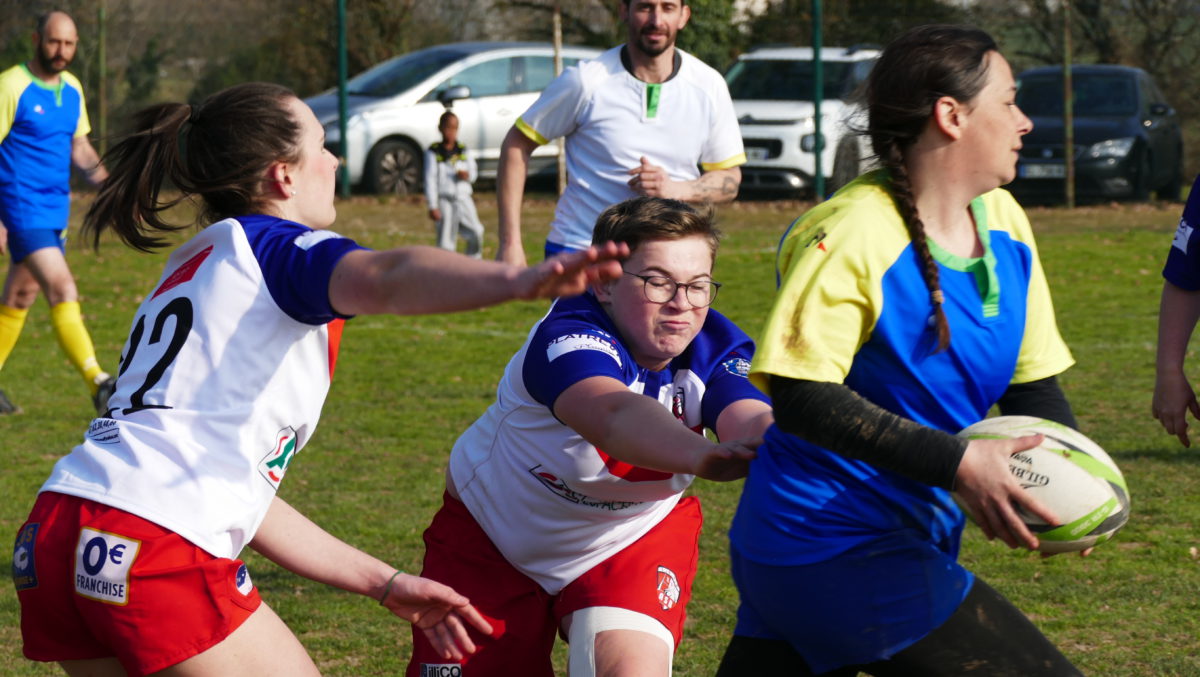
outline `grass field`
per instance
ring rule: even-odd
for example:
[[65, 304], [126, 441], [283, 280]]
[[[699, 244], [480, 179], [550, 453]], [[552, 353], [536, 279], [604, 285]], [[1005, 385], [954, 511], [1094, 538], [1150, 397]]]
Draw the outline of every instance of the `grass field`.
[[[1026, 612], [1089, 675], [1200, 675], [1200, 460], [1160, 430], [1149, 414], [1161, 265], [1181, 210], [1179, 203], [1030, 211], [1061, 324], [1078, 363], [1061, 378], [1084, 431], [1108, 450], [1125, 472], [1132, 495], [1133, 517], [1116, 539], [1085, 559], [1065, 555], [1047, 560], [985, 541], [973, 526], [965, 539], [963, 561]], [[455, 438], [490, 402], [503, 367], [547, 304], [523, 303], [452, 316], [358, 318], [347, 325], [338, 370], [319, 432], [291, 469], [281, 495], [332, 533], [411, 572], [420, 569], [420, 535], [440, 501], [446, 457]], [[0, 534], [14, 534], [54, 461], [78, 441], [92, 414], [86, 392], [56, 346], [43, 303], [31, 314], [18, 347], [0, 377], [0, 385], [26, 412], [0, 421]], [[251, 572], [264, 597], [293, 628], [326, 675], [400, 675], [408, 658], [409, 628], [370, 601], [302, 579], [247, 551]], [[740, 203], [722, 210], [720, 221], [726, 235], [715, 276], [725, 284], [716, 307], [755, 335], [773, 296], [773, 249], [782, 230], [805, 206], [799, 203]], [[732, 628], [737, 599], [727, 572], [725, 531], [741, 485], [698, 482], [692, 490], [703, 497], [707, 518], [701, 562], [685, 639], [675, 660], [678, 675], [712, 675]], [[137, 254], [107, 240], [97, 254], [78, 246], [68, 254], [84, 298], [84, 310], [103, 364], [113, 370], [136, 306], [158, 278], [164, 256]], [[340, 204], [337, 230], [375, 247], [434, 242], [433, 228], [419, 202], [358, 197]], [[56, 674], [21, 657], [16, 596], [9, 585], [0, 586], [0, 675]], [[526, 210], [526, 250], [538, 255], [553, 203], [541, 199]], [[484, 224], [495, 224], [495, 198], [485, 193], [478, 201]], [[11, 549], [0, 551], [7, 567]]]

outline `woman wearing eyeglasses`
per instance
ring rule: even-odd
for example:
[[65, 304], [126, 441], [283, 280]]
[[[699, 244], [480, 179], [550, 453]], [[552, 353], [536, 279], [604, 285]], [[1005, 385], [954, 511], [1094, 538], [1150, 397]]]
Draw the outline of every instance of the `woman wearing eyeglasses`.
[[[771, 418], [769, 403], [745, 376], [754, 350], [751, 338], [710, 307], [720, 286], [711, 276], [719, 237], [710, 217], [679, 201], [641, 197], [615, 205], [599, 216], [593, 240], [626, 242], [632, 253], [624, 263], [625, 275], [577, 298], [558, 300], [506, 367], [494, 405], [459, 438], [450, 457], [444, 503], [427, 532], [423, 575], [447, 584], [469, 597], [494, 628], [492, 637], [473, 636], [478, 651], [462, 661], [476, 675], [507, 675], [518, 665], [523, 675], [554, 675], [550, 655], [556, 633], [569, 641], [572, 676], [613, 673], [627, 664], [668, 676], [681, 631], [696, 565], [701, 516], [697, 498], [681, 496], [695, 476], [722, 482], [742, 477]], [[427, 674], [426, 666], [446, 665], [419, 632], [408, 676]], [[704, 427], [714, 431], [722, 443], [713, 443], [702, 435]]]

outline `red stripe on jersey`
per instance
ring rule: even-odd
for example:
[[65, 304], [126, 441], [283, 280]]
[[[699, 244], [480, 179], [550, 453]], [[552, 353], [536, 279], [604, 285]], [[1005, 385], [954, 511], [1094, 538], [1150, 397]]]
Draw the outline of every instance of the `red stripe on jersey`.
[[169, 275], [163, 283], [154, 293], [151, 298], [155, 298], [159, 295], [192, 279], [202, 263], [211, 253], [213, 248], [212, 244], [184, 263]]
[[335, 319], [327, 324], [328, 334], [328, 352], [329, 374], [331, 381], [334, 374], [337, 359], [340, 348], [340, 343], [345, 322], [344, 319]]
[[611, 474], [631, 482], [659, 481], [670, 479], [674, 474], [639, 467], [623, 462], [611, 457], [597, 447], [596, 451]]

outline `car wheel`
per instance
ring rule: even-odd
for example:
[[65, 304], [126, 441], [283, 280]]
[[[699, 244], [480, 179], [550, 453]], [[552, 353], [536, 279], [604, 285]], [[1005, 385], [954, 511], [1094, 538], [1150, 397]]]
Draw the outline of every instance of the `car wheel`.
[[1143, 151], [1140, 154], [1136, 175], [1134, 178], [1133, 188], [1131, 198], [1136, 201], [1146, 201], [1150, 199], [1152, 172], [1149, 151]]
[[1158, 198], [1162, 200], [1179, 201], [1183, 185], [1184, 178], [1183, 173], [1182, 158], [1181, 156], [1167, 181], [1167, 182], [1156, 191]]
[[422, 169], [422, 156], [415, 146], [410, 142], [398, 139], [387, 139], [378, 143], [371, 151], [368, 157], [366, 188], [373, 193], [404, 195], [418, 193], [421, 187]]
[[851, 134], [840, 139], [835, 155], [833, 171], [827, 189], [829, 193], [835, 192], [858, 176], [860, 172], [860, 163], [858, 139], [855, 135]]

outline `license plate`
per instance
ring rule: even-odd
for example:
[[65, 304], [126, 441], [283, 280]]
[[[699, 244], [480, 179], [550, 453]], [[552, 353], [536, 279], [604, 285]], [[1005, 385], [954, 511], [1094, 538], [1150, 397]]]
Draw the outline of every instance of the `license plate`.
[[1065, 164], [1022, 164], [1019, 168], [1019, 176], [1032, 179], [1043, 178], [1065, 178]]
[[751, 161], [762, 161], [768, 159], [768, 151], [766, 148], [758, 147], [748, 147], [745, 149], [746, 153], [747, 159]]

